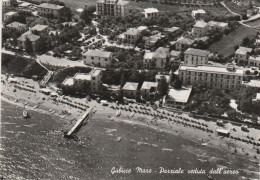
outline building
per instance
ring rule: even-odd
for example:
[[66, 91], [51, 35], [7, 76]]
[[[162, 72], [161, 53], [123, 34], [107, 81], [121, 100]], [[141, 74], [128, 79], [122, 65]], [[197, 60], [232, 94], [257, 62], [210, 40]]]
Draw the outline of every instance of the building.
[[163, 52], [146, 52], [144, 56], [143, 63], [145, 68], [155, 68], [161, 70], [165, 68], [166, 67], [167, 59], [167, 54]]
[[209, 56], [210, 52], [205, 50], [196, 49], [192, 48], [187, 49], [184, 53], [184, 64], [187, 65], [204, 65], [208, 63]]
[[157, 20], [159, 17], [159, 12], [157, 8], [147, 8], [145, 9], [144, 10], [144, 14], [146, 19], [153, 20]]
[[55, 4], [47, 3], [43, 3], [39, 5], [37, 9], [38, 13], [38, 15], [44, 16], [48, 16], [59, 17], [64, 7], [64, 6], [57, 5]]
[[130, 82], [126, 82], [122, 89], [124, 96], [130, 98], [136, 98], [138, 90], [138, 83]]
[[31, 29], [32, 32], [37, 35], [41, 35], [40, 36], [48, 33], [48, 26], [46, 25], [42, 25], [38, 24], [33, 27]]
[[7, 25], [6, 26], [7, 29], [14, 29], [20, 32], [22, 32], [26, 31], [27, 27], [27, 25], [19, 22], [13, 22]]
[[147, 27], [145, 26], [141, 26], [137, 28], [130, 28], [125, 32], [119, 35], [118, 38], [120, 40], [124, 43], [135, 44], [136, 41], [140, 38], [140, 34], [142, 31], [147, 29]]
[[169, 33], [174, 33], [179, 31], [181, 29], [178, 27], [173, 27], [169, 28], [164, 28], [164, 32]]
[[255, 44], [257, 48], [260, 48], [260, 39], [256, 39], [256, 40]]
[[2, 0], [2, 7], [6, 8], [4, 7], [10, 7], [16, 4], [17, 4], [17, 0]]
[[159, 84], [162, 79], [165, 79], [168, 84], [169, 85], [170, 85], [172, 77], [172, 72], [168, 73], [170, 74], [164, 74], [158, 73], [155, 77], [156, 82]]
[[194, 40], [187, 38], [182, 36], [182, 37], [179, 38], [175, 43], [175, 49], [178, 51], [184, 51], [194, 43]]
[[172, 50], [170, 53], [170, 61], [175, 61], [180, 59], [181, 52], [180, 51]]
[[148, 49], [153, 47], [157, 41], [165, 37], [166, 36], [159, 34], [161, 33], [159, 33], [154, 35], [147, 37], [149, 36], [144, 36], [143, 39], [145, 42], [145, 48], [147, 48]]
[[28, 38], [29, 40], [32, 44], [33, 51], [35, 51], [37, 46], [40, 39], [40, 36], [36, 35], [34, 35], [31, 31], [30, 29], [29, 31], [28, 31], [23, 34], [17, 39], [18, 47], [21, 49], [25, 49], [26, 47], [25, 43]]
[[67, 78], [63, 81], [62, 86], [62, 87], [66, 88], [67, 87], [73, 87], [71, 86], [78, 87], [82, 87], [83, 85], [87, 85], [92, 93], [96, 93], [100, 91], [102, 88], [103, 79], [102, 78], [102, 71], [103, 70], [94, 68], [88, 73], [77, 73], [72, 77]]
[[252, 48], [249, 48], [240, 46], [236, 51], [235, 53], [235, 57], [234, 57], [237, 62], [240, 63], [244, 63], [246, 62], [248, 57], [248, 53], [251, 53], [252, 52]]
[[203, 21], [197, 21], [193, 27], [192, 34], [195, 38], [199, 38], [207, 36], [207, 31], [208, 33], [207, 28], [207, 23]]
[[98, 0], [96, 6], [96, 15], [102, 18], [111, 17], [120, 17], [124, 18], [128, 13], [128, 1], [120, 0]]
[[248, 82], [242, 82], [243, 85], [256, 88], [260, 89], [260, 80], [251, 80]]
[[91, 50], [87, 51], [87, 52], [83, 54], [83, 63], [87, 65], [93, 65], [101, 67], [106, 67], [111, 64], [112, 60], [112, 54], [113, 56], [112, 52], [105, 51], [101, 50]]
[[248, 65], [258, 67], [260, 68], [260, 56], [257, 56], [253, 57], [255, 56], [250, 56], [248, 59]]
[[18, 13], [13, 11], [9, 11], [11, 12], [4, 13], [4, 21], [5, 21], [11, 18], [11, 17], [18, 16]]
[[163, 101], [163, 105], [169, 107], [180, 109], [184, 109], [188, 101], [192, 90], [192, 86], [190, 85], [186, 85], [188, 86], [183, 86], [182, 88], [178, 89], [173, 89], [175, 88], [170, 89], [167, 95], [165, 96], [164, 97]]
[[141, 94], [143, 98], [148, 99], [152, 99], [156, 97], [158, 90], [158, 83], [156, 82], [152, 82], [144, 81], [141, 88]]
[[213, 21], [209, 21], [208, 24], [208, 30], [218, 30], [216, 29], [223, 31], [227, 29], [228, 29], [228, 23], [220, 22]]
[[206, 87], [211, 88], [228, 89], [232, 89], [242, 84], [242, 83], [244, 72], [242, 69], [236, 69], [232, 66], [223, 67], [217, 66], [186, 66], [184, 65], [179, 67], [179, 77], [182, 81], [184, 85], [189, 85], [200, 84]]
[[251, 0], [239, 0], [238, 5], [244, 7], [248, 7], [252, 5], [253, 1]]
[[256, 93], [256, 98], [251, 100], [254, 102], [260, 102], [260, 93]]
[[193, 10], [191, 14], [194, 18], [202, 16], [206, 14], [206, 13], [203, 9], [199, 9], [197, 10]]

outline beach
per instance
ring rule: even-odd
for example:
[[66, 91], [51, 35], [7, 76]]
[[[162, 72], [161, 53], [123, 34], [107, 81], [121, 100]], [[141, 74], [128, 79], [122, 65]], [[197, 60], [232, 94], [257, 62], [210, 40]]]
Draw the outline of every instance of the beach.
[[[130, 111], [121, 110], [121, 116], [116, 118], [115, 114], [119, 109], [113, 109], [109, 106], [103, 106], [95, 101], [88, 102], [84, 99], [71, 98], [75, 101], [88, 104], [89, 107], [96, 107], [97, 111], [87, 124], [82, 126], [77, 133], [78, 141], [65, 139], [64, 132], [70, 129], [77, 119], [83, 115], [84, 111], [54, 101], [49, 97], [43, 94], [29, 92], [17, 89], [13, 92], [14, 88], [12, 84], [5, 83], [2, 87], [1, 121], [2, 125], [1, 140], [1, 158], [2, 170], [1, 174], [8, 179], [161, 179], [208, 179], [206, 175], [213, 169], [221, 168], [225, 170], [238, 171], [238, 174], [211, 174], [215, 179], [241, 179], [246, 178], [259, 179], [259, 156], [252, 145], [219, 136], [214, 133], [210, 133], [162, 118], [155, 121], [153, 117], [145, 114], [136, 113], [133, 117], [129, 118]], [[259, 130], [251, 128], [249, 132], [244, 134], [236, 127], [237, 131], [231, 134], [238, 136], [251, 136], [259, 140]], [[131, 173], [118, 173], [110, 170], [120, 168], [131, 169]], [[20, 77], [18, 81], [27, 81], [38, 90], [37, 83]], [[22, 112], [25, 108], [29, 112], [31, 118], [23, 119]], [[215, 122], [197, 121], [207, 123], [208, 128], [215, 130]], [[151, 169], [152, 173], [143, 173], [137, 172], [138, 167], [144, 169]], [[180, 168], [185, 171], [182, 175], [177, 173]], [[177, 171], [174, 173], [167, 173], [167, 169]], [[65, 109], [69, 114], [61, 114]], [[232, 123], [224, 126], [233, 127]], [[161, 174], [162, 168], [166, 171]], [[235, 154], [234, 149], [238, 150]], [[114, 116], [114, 119], [108, 118]]]

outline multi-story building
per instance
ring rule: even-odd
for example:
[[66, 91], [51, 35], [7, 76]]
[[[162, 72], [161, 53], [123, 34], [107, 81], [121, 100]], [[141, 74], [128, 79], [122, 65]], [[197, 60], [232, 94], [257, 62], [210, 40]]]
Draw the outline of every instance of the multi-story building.
[[25, 24], [18, 22], [13, 22], [11, 23], [7, 25], [6, 24], [6, 29], [14, 29], [20, 32], [25, 32], [27, 28], [26, 24]]
[[64, 88], [73, 86], [76, 87], [81, 87], [84, 85], [89, 86], [90, 91], [93, 93], [99, 92], [102, 88], [103, 79], [102, 78], [102, 70], [100, 69], [94, 68], [88, 73], [76, 73], [73, 77], [69, 77], [64, 80], [62, 84], [62, 88], [63, 86]]
[[187, 49], [184, 53], [184, 64], [187, 65], [204, 65], [208, 63], [209, 56], [210, 52], [205, 50], [196, 49], [192, 48]]
[[157, 8], [147, 8], [145, 9], [144, 10], [144, 14], [146, 19], [153, 20], [157, 20], [159, 17], [159, 12]]
[[193, 27], [192, 33], [195, 38], [199, 38], [207, 36], [208, 29], [207, 28], [207, 23], [203, 21], [197, 21]]
[[208, 24], [208, 30], [218, 30], [216, 29], [223, 31], [227, 29], [228, 29], [228, 23], [220, 22], [213, 21], [209, 21]]
[[87, 65], [95, 65], [101, 67], [106, 67], [111, 64], [112, 58], [112, 54], [113, 56], [112, 52], [105, 51], [101, 50], [91, 50], [87, 51], [87, 52], [83, 54], [83, 63]]
[[192, 90], [192, 86], [190, 85], [186, 85], [188, 86], [183, 86], [183, 87], [179, 89], [175, 89], [173, 88], [169, 90], [167, 95], [164, 97], [163, 101], [163, 105], [167, 107], [171, 107], [179, 109], [184, 109], [188, 101]]
[[181, 37], [176, 41], [175, 45], [175, 49], [178, 51], [184, 51], [194, 43], [194, 40], [188, 38], [181, 36], [183, 37]]
[[252, 48], [242, 47], [241, 46], [236, 50], [235, 55], [235, 57], [234, 57], [237, 61], [239, 63], [244, 63], [246, 62], [248, 57], [248, 53], [251, 53], [252, 52]]
[[33, 27], [31, 29], [32, 32], [37, 35], [43, 35], [47, 33], [48, 31], [48, 26], [46, 25], [42, 25], [38, 24]]
[[8, 20], [9, 19], [14, 16], [18, 16], [18, 13], [13, 11], [8, 11], [10, 12], [4, 13], [4, 21]]
[[127, 15], [128, 11], [128, 1], [120, 0], [98, 0], [96, 6], [96, 12], [97, 16], [101, 17], [102, 18], [110, 17], [111, 16], [116, 17], [120, 17], [124, 18]]
[[40, 39], [40, 36], [33, 34], [31, 30], [28, 31], [23, 34], [17, 39], [18, 47], [21, 49], [25, 49], [26, 47], [26, 40], [28, 39], [32, 44], [33, 51], [35, 51], [37, 46]]
[[158, 83], [156, 82], [152, 82], [144, 81], [141, 88], [141, 94], [143, 98], [147, 99], [151, 99], [155, 98], [156, 94], [157, 96], [158, 90]]
[[253, 66], [259, 67], [260, 69], [260, 56], [257, 56], [253, 57], [255, 56], [250, 56], [248, 59], [248, 65]]
[[140, 34], [142, 31], [147, 29], [147, 27], [145, 26], [141, 26], [137, 28], [130, 28], [125, 32], [119, 35], [118, 38], [120, 40], [124, 43], [135, 44], [136, 41], [140, 38]]
[[44, 16], [51, 15], [55, 17], [59, 17], [61, 13], [62, 9], [63, 11], [64, 6], [57, 5], [55, 4], [47, 3], [44, 3], [40, 4], [37, 8], [38, 14]]
[[130, 98], [136, 98], [138, 90], [138, 83], [130, 82], [126, 82], [122, 89], [124, 96]]
[[16, 4], [17, 4], [17, 0], [2, 0], [2, 6], [5, 7], [10, 7]]
[[149, 68], [155, 68], [161, 70], [165, 68], [167, 64], [169, 55], [169, 49], [167, 48], [159, 48], [154, 52], [146, 52], [144, 56], [143, 63], [144, 67]]
[[189, 85], [200, 84], [210, 88], [228, 89], [232, 89], [242, 84], [242, 83], [244, 72], [242, 69], [237, 69], [232, 66], [223, 67], [215, 66], [186, 66], [184, 65], [179, 67], [179, 77], [182, 81], [184, 85]]

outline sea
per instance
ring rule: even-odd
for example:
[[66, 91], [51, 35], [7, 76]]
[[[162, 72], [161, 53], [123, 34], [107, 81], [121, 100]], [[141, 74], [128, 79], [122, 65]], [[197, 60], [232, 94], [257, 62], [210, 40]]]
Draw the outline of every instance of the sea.
[[[0, 179], [21, 180], [26, 179], [76, 180], [129, 179], [141, 180], [146, 179], [204, 180], [209, 179], [207, 175], [211, 174], [212, 177], [219, 180], [233, 180], [248, 178], [258, 179], [258, 163], [237, 155], [232, 155], [220, 149], [208, 147], [197, 147], [196, 142], [191, 141], [175, 135], [150, 128], [146, 126], [108, 120], [102, 113], [97, 112], [92, 119], [77, 132], [77, 140], [73, 139], [66, 139], [63, 135], [70, 122], [66, 122], [66, 120], [54, 115], [33, 110], [28, 110], [30, 118], [22, 118], [23, 108], [19, 106], [2, 101], [1, 108], [1, 132], [0, 163]], [[229, 170], [235, 174], [223, 174], [224, 170]], [[222, 170], [221, 174], [217, 174], [217, 170]]]

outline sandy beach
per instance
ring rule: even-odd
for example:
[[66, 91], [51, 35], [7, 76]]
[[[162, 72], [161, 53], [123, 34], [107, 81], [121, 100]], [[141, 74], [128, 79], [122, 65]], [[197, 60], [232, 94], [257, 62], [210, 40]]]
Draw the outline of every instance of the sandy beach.
[[[197, 156], [200, 154], [201, 158], [198, 157], [198, 161], [204, 162], [215, 163], [214, 159], [209, 152], [216, 152], [220, 154], [225, 154], [228, 162], [235, 163], [231, 165], [239, 169], [239, 164], [236, 164], [238, 159], [245, 159], [253, 170], [247, 173], [242, 167], [240, 176], [234, 176], [234, 178], [250, 175], [250, 177], [257, 178], [260, 173], [256, 171], [259, 167], [259, 160], [260, 156], [256, 153], [256, 146], [229, 138], [219, 136], [215, 133], [215, 129], [218, 127], [215, 122], [202, 120], [203, 119], [194, 119], [185, 114], [176, 115], [175, 119], [179, 120], [179, 123], [162, 117], [154, 119], [154, 116], [136, 112], [130, 119], [129, 116], [132, 112], [122, 108], [127, 106], [121, 105], [118, 106], [114, 103], [110, 103], [109, 106], [103, 106], [94, 100], [87, 102], [85, 98], [81, 99], [68, 97], [71, 101], [87, 105], [90, 107], [96, 107], [96, 112], [93, 117], [89, 120], [88, 124], [82, 127], [77, 134], [80, 139], [84, 139], [92, 123], [100, 123], [101, 119], [106, 124], [113, 124], [117, 126], [131, 126], [132, 128], [141, 126], [145, 129], [170, 137], [174, 136], [178, 139], [183, 139], [183, 141], [180, 140], [179, 146], [183, 148], [188, 152]], [[69, 130], [76, 121], [79, 118], [83, 115], [84, 111], [78, 109], [62, 103], [55, 101], [50, 97], [39, 92], [39, 87], [37, 82], [22, 78], [16, 78], [21, 82], [32, 85], [36, 91], [35, 93], [17, 89], [12, 83], [6, 83], [2, 84], [2, 95], [1, 100], [21, 107], [29, 110], [47, 114], [59, 119], [61, 125], [55, 130], [62, 132]], [[243, 132], [238, 126], [227, 123], [224, 128], [234, 129], [235, 127], [236, 131], [231, 131], [231, 135], [235, 137], [240, 137], [245, 139], [251, 137], [255, 139], [251, 141], [259, 142], [260, 134], [258, 129], [249, 128], [249, 132]], [[115, 143], [117, 138], [122, 138], [122, 142], [126, 138], [133, 143], [140, 145], [147, 145], [156, 148], [158, 145], [154, 143], [142, 141], [133, 142], [126, 137], [120, 136], [115, 137], [114, 132], [118, 131], [113, 128], [109, 128], [104, 131], [106, 132], [105, 136], [112, 138]], [[180, 117], [192, 119], [195, 122], [190, 122], [186, 125], [182, 123]], [[169, 152], [175, 152], [175, 149], [166, 146], [160, 150], [162, 151]], [[193, 124], [197, 126], [207, 128], [213, 132], [207, 132], [202, 129], [189, 126], [188, 124]], [[133, 105], [133, 109], [141, 109], [141, 105]], [[118, 117], [114, 116], [120, 108], [121, 115]], [[167, 141], [159, 143], [171, 144], [169, 138]], [[171, 113], [161, 109], [156, 112], [160, 112]], [[133, 131], [129, 131], [129, 135], [133, 136]], [[191, 143], [186, 144], [186, 140]], [[65, 109], [67, 113], [63, 113]], [[2, 76], [4, 80], [6, 78]]]

